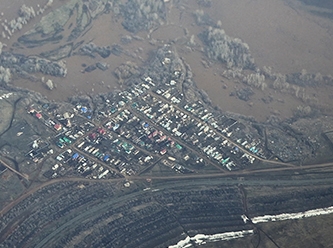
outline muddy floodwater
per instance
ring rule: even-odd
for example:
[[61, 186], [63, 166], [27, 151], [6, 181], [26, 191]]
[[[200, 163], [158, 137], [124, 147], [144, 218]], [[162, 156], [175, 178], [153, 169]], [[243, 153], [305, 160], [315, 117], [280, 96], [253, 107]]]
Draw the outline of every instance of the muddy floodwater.
[[[56, 89], [49, 91], [41, 81], [34, 82], [14, 76], [11, 83], [16, 86], [30, 89], [41, 93], [49, 99], [56, 100], [66, 100], [73, 95], [82, 94], [95, 94], [122, 88], [114, 74], [114, 70], [123, 63], [130, 61], [140, 66], [149, 58], [149, 53], [161, 45], [172, 42], [176, 47], [178, 52], [192, 70], [194, 80], [198, 87], [206, 91], [213, 103], [223, 110], [238, 113], [255, 117], [258, 121], [264, 121], [272, 114], [285, 118], [291, 117], [296, 108], [307, 104], [291, 95], [285, 94], [269, 88], [265, 90], [254, 89], [254, 94], [249, 101], [243, 101], [231, 95], [233, 91], [243, 87], [241, 80], [232, 80], [221, 76], [225, 68], [220, 62], [210, 62], [205, 55], [202, 42], [198, 36], [202, 32], [204, 27], [196, 25], [193, 12], [199, 9], [208, 14], [213, 21], [222, 21], [222, 27], [229, 36], [239, 38], [247, 43], [258, 67], [269, 66], [276, 72], [286, 74], [299, 72], [303, 69], [311, 73], [320, 73], [324, 75], [333, 74], [333, 18], [329, 18], [331, 9], [323, 9], [331, 5], [305, 5], [299, 0], [213, 0], [210, 7], [204, 7], [195, 0], [173, 1], [166, 1], [167, 13], [167, 18], [159, 27], [148, 32], [143, 31], [135, 34], [138, 38], [127, 44], [121, 42], [122, 37], [133, 34], [123, 29], [121, 17], [114, 18], [111, 14], [103, 14], [93, 21], [90, 28], [79, 39], [86, 43], [91, 42], [99, 46], [121, 45], [123, 52], [118, 56], [113, 54], [106, 58], [99, 57], [93, 58], [86, 56], [72, 56], [65, 59], [68, 71], [67, 76], [63, 78], [41, 75], [35, 76], [52, 79], [56, 85]], [[317, 98], [316, 106], [325, 114], [332, 114], [333, 93], [331, 85], [320, 85], [315, 88], [310, 86], [305, 89], [307, 94]], [[5, 22], [17, 17], [18, 10], [23, 3], [36, 9], [38, 5], [45, 5], [46, 0], [1, 0], [0, 7], [2, 13], [1, 22]], [[8, 45], [5, 49], [10, 50], [20, 36], [31, 29], [42, 17], [38, 16], [13, 35], [10, 40], [0, 40]], [[15, 48], [15, 52], [27, 55], [36, 55], [52, 49], [52, 43], [44, 46], [26, 49]], [[83, 72], [84, 68], [96, 62], [102, 62], [109, 65], [109, 69], [105, 71], [97, 70], [90, 72]], [[67, 0], [55, 0], [51, 7], [46, 10], [43, 15], [55, 10], [60, 6], [67, 3]], [[187, 43], [191, 36], [195, 45], [188, 47]], [[329, 15], [315, 15], [313, 11], [321, 11]], [[68, 27], [76, 21], [72, 18], [66, 25]]]

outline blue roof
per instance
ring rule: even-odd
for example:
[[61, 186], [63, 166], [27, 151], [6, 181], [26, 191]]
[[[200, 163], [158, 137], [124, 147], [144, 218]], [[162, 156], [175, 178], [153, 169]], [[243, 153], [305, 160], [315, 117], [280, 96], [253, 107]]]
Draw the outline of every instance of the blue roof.
[[105, 161], [111, 156], [109, 155], [105, 155], [103, 158], [104, 162]]
[[80, 156], [78, 155], [80, 154], [77, 153], [73, 154], [72, 158], [75, 159], [76, 159]]
[[86, 107], [82, 107], [81, 110], [83, 113], [87, 113], [88, 109]]
[[147, 123], [145, 123], [144, 126], [146, 128], [150, 125]]

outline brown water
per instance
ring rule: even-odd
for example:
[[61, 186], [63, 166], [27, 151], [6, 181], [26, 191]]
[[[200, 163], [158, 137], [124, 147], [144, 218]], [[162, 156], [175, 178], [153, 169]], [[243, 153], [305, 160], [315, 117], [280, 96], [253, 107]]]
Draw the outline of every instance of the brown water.
[[[17, 86], [30, 89], [41, 93], [52, 100], [66, 100], [70, 97], [77, 94], [90, 94], [101, 93], [115, 89], [120, 87], [117, 80], [113, 75], [114, 69], [123, 63], [135, 60], [140, 66], [141, 60], [124, 55], [120, 56], [112, 55], [105, 60], [97, 55], [94, 59], [87, 56], [74, 56], [65, 59], [68, 69], [68, 73], [65, 78], [61, 78], [44, 75], [35, 75], [40, 78], [44, 76], [45, 80], [50, 79], [56, 84], [57, 88], [52, 91], [48, 90], [42, 82], [32, 82], [19, 78], [15, 78], [12, 83]], [[92, 42], [99, 46], [106, 46], [120, 43], [120, 37], [129, 33], [122, 28], [121, 21], [112, 20], [110, 15], [103, 15], [93, 22], [94, 26], [84, 35], [79, 38], [87, 43]], [[147, 54], [145, 51], [153, 49], [149, 43], [136, 41], [124, 47], [128, 54], [135, 54], [134, 50], [140, 47], [147, 48], [142, 53], [138, 54], [143, 60], [147, 59]], [[50, 50], [64, 44], [59, 44], [53, 45], [48, 44], [41, 47], [17, 50], [17, 52], [28, 55], [40, 54], [42, 52]], [[89, 73], [82, 73], [83, 64], [90, 65], [97, 62], [104, 62], [110, 65], [109, 70], [103, 71], [98, 69]], [[33, 23], [39, 20], [40, 17], [33, 21], [20, 31], [14, 34], [10, 41], [6, 41], [9, 47], [25, 32], [33, 27]], [[18, 10], [22, 3], [10, 6], [12, 9], [16, 8], [13, 14], [9, 15], [15, 17]], [[30, 4], [25, 1], [26, 6], [35, 6], [44, 2], [40, 0]], [[66, 26], [75, 22], [74, 14]], [[50, 11], [58, 6], [53, 5]], [[60, 5], [67, 1], [63, 0], [61, 4], [57, 2]], [[65, 31], [65, 36], [69, 33]]]
[[324, 74], [328, 74], [332, 73], [333, 67], [333, 49], [331, 49], [333, 44], [333, 22], [312, 15], [304, 11], [298, 9], [294, 9], [287, 5], [284, 0], [224, 0], [222, 1], [214, 1], [214, 5], [211, 9], [213, 17], [221, 20], [226, 33], [234, 37], [239, 37], [247, 43], [248, 43], [257, 63], [261, 66], [273, 66], [275, 70], [284, 73], [300, 72], [303, 68], [313, 73], [320, 72]]
[[[333, 22], [310, 14], [304, 11], [291, 8], [282, 0], [224, 0], [220, 1], [212, 1], [212, 7], [202, 9], [216, 20], [220, 20], [227, 34], [233, 37], [239, 37], [249, 45], [256, 62], [259, 66], [272, 66], [275, 72], [289, 73], [298, 72], [304, 68], [309, 72], [327, 74], [333, 74], [333, 38], [329, 33], [333, 34]], [[185, 49], [179, 48], [180, 53], [190, 65], [193, 71], [195, 81], [199, 87], [206, 91], [214, 103], [223, 110], [253, 116], [260, 121], [265, 121], [270, 114], [279, 114], [282, 119], [292, 116], [294, 110], [300, 105], [307, 105], [303, 102], [290, 95], [281, 93], [271, 89], [263, 91], [254, 89], [255, 94], [249, 102], [241, 101], [228, 95], [237, 88], [243, 88], [243, 84], [228, 80], [219, 76], [224, 69], [222, 65], [217, 63], [207, 69], [203, 66], [201, 61], [206, 58], [201, 51], [201, 47], [197, 47], [195, 52], [190, 52]], [[178, 10], [168, 12], [173, 14], [171, 19], [172, 23], [188, 29], [189, 35], [195, 34], [197, 44], [201, 44], [197, 36], [203, 29], [193, 24], [192, 12], [201, 8], [192, 1], [185, 1], [183, 13]], [[333, 87], [323, 84], [320, 88], [307, 88], [306, 93], [319, 99], [318, 105], [325, 114], [332, 114], [331, 106], [333, 102]], [[268, 104], [264, 103], [262, 99], [270, 97], [274, 100]]]
[[[202, 9], [214, 19], [222, 21], [222, 25], [228, 35], [240, 38], [248, 44], [257, 64], [261, 67], [265, 65], [273, 67], [276, 72], [288, 73], [297, 72], [304, 68], [309, 72], [333, 73], [333, 54], [332, 43], [333, 25], [331, 21], [312, 15], [301, 9], [292, 8], [283, 0], [217, 0], [212, 2], [212, 7]], [[262, 122], [272, 113], [279, 113], [282, 118], [290, 117], [297, 106], [305, 104], [289, 95], [284, 95], [271, 89], [263, 90], [254, 90], [255, 94], [249, 102], [240, 101], [234, 97], [229, 96], [234, 89], [244, 87], [241, 83], [230, 81], [220, 76], [224, 69], [222, 64], [216, 63], [209, 68], [205, 68], [201, 61], [206, 58], [202, 51], [201, 43], [197, 36], [203, 29], [194, 24], [192, 12], [200, 8], [194, 0], [183, 0], [180, 7], [172, 3], [168, 3], [168, 21], [158, 29], [151, 33], [151, 37], [161, 42], [168, 42], [172, 40], [177, 40], [176, 45], [180, 54], [191, 67], [194, 74], [194, 80], [198, 86], [206, 91], [214, 103], [224, 110], [253, 116]], [[50, 99], [59, 100], [64, 100], [77, 93], [86, 93], [90, 94], [108, 91], [120, 87], [112, 73], [115, 68], [126, 61], [133, 61], [140, 65], [146, 59], [149, 51], [158, 48], [146, 41], [134, 41], [130, 44], [122, 46], [128, 53], [137, 55], [133, 57], [124, 55], [118, 57], [113, 55], [105, 59], [100, 58], [96, 59], [80, 56], [73, 56], [67, 59], [68, 75], [63, 79], [50, 77], [57, 85], [57, 89], [53, 91], [48, 91], [41, 82], [34, 83], [20, 79], [13, 79], [13, 85], [24, 87], [40, 92]], [[93, 27], [82, 38], [85, 42], [92, 41], [97, 45], [103, 46], [115, 44], [119, 44], [121, 36], [129, 33], [122, 28], [121, 21], [112, 19], [110, 15], [103, 15], [93, 22]], [[24, 3], [28, 6], [35, 6], [47, 2], [42, 0], [1, 0], [0, 9], [5, 11], [3, 18], [10, 20], [17, 16], [18, 9]], [[307, 88], [307, 93], [320, 99], [319, 106], [326, 110], [326, 114], [331, 114], [331, 110], [333, 90], [331, 86], [323, 86], [317, 89]], [[88, 73], [82, 73], [82, 64], [90, 65], [98, 61], [105, 62], [110, 65], [110, 69], [104, 72], [98, 70]], [[32, 28], [33, 24], [38, 21], [40, 17], [38, 17], [13, 36], [11, 40], [6, 42], [9, 46], [22, 34]], [[198, 45], [191, 52], [182, 45], [191, 35], [195, 35], [195, 41]], [[51, 49], [49, 45], [40, 48], [21, 50], [23, 54], [35, 54]], [[48, 12], [66, 2], [66, 0], [54, 1], [53, 7]], [[266, 98], [270, 95], [274, 100], [268, 104], [263, 103], [262, 98]], [[147, 32], [137, 34], [146, 39]], [[135, 52], [139, 46], [143, 49], [141, 53]]]

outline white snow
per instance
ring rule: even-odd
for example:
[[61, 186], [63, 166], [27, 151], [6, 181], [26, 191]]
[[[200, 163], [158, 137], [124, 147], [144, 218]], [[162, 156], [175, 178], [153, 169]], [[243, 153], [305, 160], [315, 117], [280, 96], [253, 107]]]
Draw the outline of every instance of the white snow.
[[333, 213], [333, 206], [326, 208], [321, 208], [312, 210], [304, 211], [306, 212], [290, 213], [285, 213], [277, 215], [270, 215], [258, 216], [251, 219], [253, 224], [273, 221], [277, 221], [288, 220], [305, 218], [322, 215], [331, 214]]
[[0, 96], [0, 100], [10, 98], [8, 97], [14, 94], [12, 93], [6, 93], [8, 94], [4, 94]]
[[198, 245], [206, 244], [206, 243], [210, 242], [214, 242], [228, 240], [240, 238], [244, 237], [248, 235], [251, 235], [255, 232], [252, 230], [241, 230], [243, 231], [230, 232], [214, 234], [212, 235], [198, 234], [193, 237], [191, 237], [187, 236], [184, 240], [179, 241], [176, 245], [172, 245], [167, 248], [187, 248], [192, 246], [192, 242], [193, 242]]
[[[209, 242], [214, 242], [235, 239], [244, 237], [248, 235], [251, 235], [255, 232], [252, 230], [241, 230], [243, 231], [230, 232], [214, 234], [212, 235], [198, 234], [193, 237], [188, 236], [184, 239], [180, 241], [175, 245], [170, 246], [167, 248], [187, 248], [191, 247], [193, 243], [200, 245], [205, 244]], [[268, 215], [253, 217], [251, 220], [253, 224], [274, 221], [280, 221], [285, 220], [300, 219], [305, 218], [322, 215], [333, 214], [333, 206], [330, 207], [315, 209], [302, 212], [294, 213], [286, 213], [275, 215]], [[243, 215], [241, 216], [245, 224], [249, 220], [247, 216]]]

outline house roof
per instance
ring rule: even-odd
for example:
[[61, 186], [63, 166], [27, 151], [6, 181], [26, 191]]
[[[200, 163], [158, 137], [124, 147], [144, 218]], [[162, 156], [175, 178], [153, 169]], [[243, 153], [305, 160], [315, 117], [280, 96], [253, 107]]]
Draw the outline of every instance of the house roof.
[[62, 125], [58, 123], [57, 122], [54, 126], [54, 127], [56, 130], [60, 130], [62, 127]]

